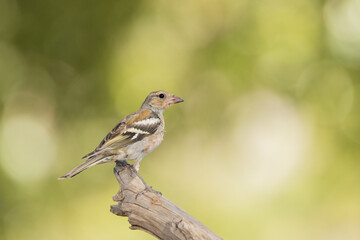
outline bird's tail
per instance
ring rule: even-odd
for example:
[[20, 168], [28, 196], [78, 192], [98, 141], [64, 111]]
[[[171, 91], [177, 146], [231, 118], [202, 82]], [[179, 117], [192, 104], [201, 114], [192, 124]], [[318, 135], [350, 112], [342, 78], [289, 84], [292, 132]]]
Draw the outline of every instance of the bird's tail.
[[58, 178], [60, 180], [68, 178], [71, 178], [75, 176], [88, 168], [93, 166], [104, 162], [104, 158], [103, 157], [95, 156], [91, 158], [90, 158], [85, 162], [77, 167], [73, 169], [69, 172], [66, 174]]

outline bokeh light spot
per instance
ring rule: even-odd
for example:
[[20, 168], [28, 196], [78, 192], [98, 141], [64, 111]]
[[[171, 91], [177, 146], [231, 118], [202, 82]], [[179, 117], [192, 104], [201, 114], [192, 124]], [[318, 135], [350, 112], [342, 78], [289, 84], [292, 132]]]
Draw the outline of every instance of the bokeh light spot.
[[253, 193], [275, 193], [295, 172], [304, 158], [309, 140], [308, 130], [306, 125], [300, 114], [294, 105], [287, 99], [270, 92], [264, 91], [260, 91], [251, 93], [242, 97], [240, 101], [235, 104], [239, 114], [237, 126], [234, 132], [234, 141], [236, 152], [237, 164], [244, 188]]
[[12, 178], [20, 182], [25, 182], [31, 180], [36, 180], [48, 175], [48, 171], [55, 157], [55, 144], [53, 136], [40, 120], [29, 116], [18, 116], [5, 119], [2, 125], [1, 140], [1, 164], [7, 174]]
[[349, 59], [360, 59], [360, 24], [359, 26], [360, 18], [360, 0], [346, 0], [344, 1], [327, 1], [324, 8], [324, 12], [325, 22], [331, 37], [330, 38], [330, 45], [333, 51], [338, 54], [344, 58]]

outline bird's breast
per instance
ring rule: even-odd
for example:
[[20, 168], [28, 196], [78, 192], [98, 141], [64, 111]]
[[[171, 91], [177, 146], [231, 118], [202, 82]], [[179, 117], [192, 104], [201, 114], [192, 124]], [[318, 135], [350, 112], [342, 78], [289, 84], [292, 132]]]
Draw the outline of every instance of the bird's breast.
[[163, 133], [159, 133], [159, 134], [152, 135], [144, 138], [140, 141], [132, 144], [126, 149], [121, 151], [123, 153], [118, 156], [124, 160], [141, 159], [146, 155], [151, 152], [157, 147], [159, 146], [163, 139]]
[[148, 141], [147, 145], [143, 150], [144, 153], [149, 153], [155, 149], [155, 148], [159, 146], [163, 139], [163, 133], [161, 133], [159, 134], [153, 135], [148, 137]]

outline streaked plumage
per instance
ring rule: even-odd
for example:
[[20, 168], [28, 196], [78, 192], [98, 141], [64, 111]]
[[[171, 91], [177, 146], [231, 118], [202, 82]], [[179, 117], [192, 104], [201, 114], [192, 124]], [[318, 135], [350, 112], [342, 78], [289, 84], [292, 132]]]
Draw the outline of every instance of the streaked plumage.
[[113, 162], [117, 160], [135, 160], [134, 167], [138, 172], [139, 168], [139, 164], [143, 157], [157, 147], [163, 139], [165, 123], [162, 112], [172, 105], [183, 101], [182, 99], [164, 91], [156, 91], [150, 93], [147, 97], [139, 110], [129, 115], [120, 121], [106, 136], [96, 148], [94, 151], [84, 156], [85, 162], [58, 179], [70, 178], [76, 175], [90, 167], [95, 165], [109, 162]]

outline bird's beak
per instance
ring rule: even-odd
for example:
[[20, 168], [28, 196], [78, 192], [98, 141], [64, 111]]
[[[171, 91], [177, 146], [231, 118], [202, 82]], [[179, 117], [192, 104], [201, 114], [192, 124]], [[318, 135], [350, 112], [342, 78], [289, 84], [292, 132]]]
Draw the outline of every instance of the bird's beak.
[[174, 104], [179, 103], [184, 101], [184, 100], [174, 95], [173, 95], [171, 99], [170, 100], [171, 104]]

